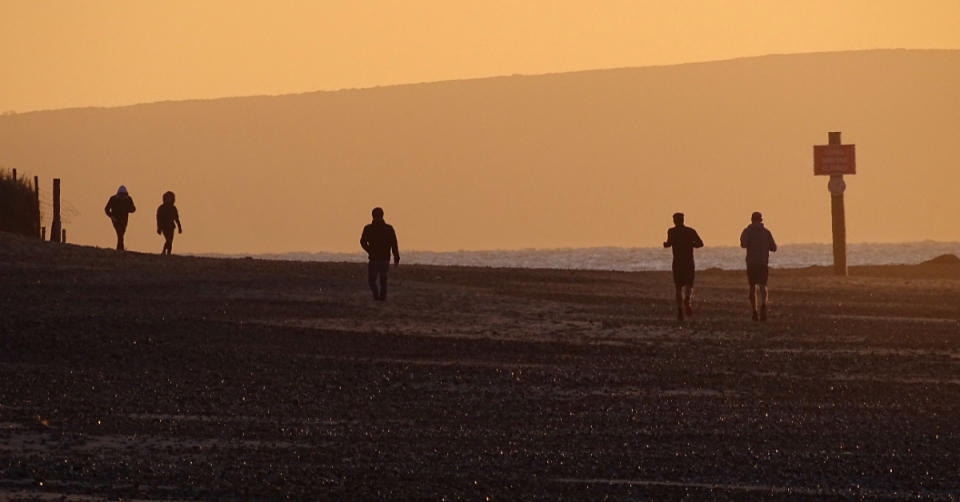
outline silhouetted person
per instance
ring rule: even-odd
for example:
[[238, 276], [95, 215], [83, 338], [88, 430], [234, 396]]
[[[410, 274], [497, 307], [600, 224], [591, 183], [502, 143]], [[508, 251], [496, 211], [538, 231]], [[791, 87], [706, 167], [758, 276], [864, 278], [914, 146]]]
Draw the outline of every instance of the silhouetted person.
[[[385, 301], [387, 295], [388, 275], [391, 251], [392, 251], [395, 265], [399, 265], [400, 259], [396, 234], [392, 226], [386, 223], [383, 218], [384, 212], [381, 208], [377, 207], [372, 210], [373, 221], [364, 227], [360, 240], [361, 247], [368, 253], [369, 262], [368, 267], [368, 282], [375, 300]], [[379, 289], [377, 283], [379, 277]]]
[[164, 235], [165, 241], [161, 254], [172, 255], [172, 246], [175, 228], [182, 234], [182, 228], [179, 217], [178, 211], [174, 204], [175, 200], [175, 193], [168, 191], [162, 195], [162, 204], [158, 207], [156, 215], [157, 221], [157, 233]]
[[684, 214], [678, 212], [673, 215], [674, 227], [667, 230], [667, 239], [663, 244], [664, 248], [672, 247], [673, 255], [672, 268], [676, 291], [676, 298], [678, 313], [677, 318], [682, 321], [685, 315], [692, 316], [691, 300], [695, 274], [695, 267], [693, 249], [703, 247], [703, 243], [696, 231], [684, 225]]
[[[769, 253], [777, 251], [777, 246], [771, 233], [762, 223], [762, 216], [760, 212], [753, 212], [751, 219], [751, 224], [744, 229], [740, 237], [741, 247], [746, 249], [746, 262], [749, 287], [749, 298], [752, 309], [752, 320], [767, 321], [767, 303], [768, 295], [767, 290]], [[758, 298], [760, 306], [759, 313], [757, 308]]]
[[121, 185], [118, 189], [116, 194], [109, 199], [105, 207], [105, 213], [111, 220], [117, 235], [117, 250], [124, 250], [124, 235], [127, 227], [129, 214], [135, 212], [136, 208], [132, 199], [129, 195], [125, 186]]

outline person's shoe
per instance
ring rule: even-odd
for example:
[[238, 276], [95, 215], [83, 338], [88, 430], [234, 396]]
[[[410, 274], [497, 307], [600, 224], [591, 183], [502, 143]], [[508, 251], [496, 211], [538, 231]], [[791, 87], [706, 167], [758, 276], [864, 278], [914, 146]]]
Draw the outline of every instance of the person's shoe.
[[761, 321], [766, 321], [767, 319], [767, 312], [766, 305], [762, 305], [760, 310], [759, 319]]
[[759, 319], [758, 312], [755, 310], [753, 310], [752, 315], [752, 320], [754, 321], [758, 321]]

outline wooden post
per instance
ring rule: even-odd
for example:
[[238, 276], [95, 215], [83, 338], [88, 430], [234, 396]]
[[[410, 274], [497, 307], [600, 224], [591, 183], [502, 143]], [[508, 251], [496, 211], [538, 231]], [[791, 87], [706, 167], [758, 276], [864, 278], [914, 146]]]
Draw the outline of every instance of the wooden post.
[[46, 227], [44, 226], [42, 227], [41, 228], [41, 241], [45, 241], [46, 239]]
[[[828, 185], [831, 195], [832, 233], [833, 243], [834, 271], [835, 275], [848, 276], [848, 270], [846, 256], [846, 240], [844, 199], [845, 183], [843, 179], [843, 174], [832, 174]], [[828, 132], [828, 145], [841, 145], [841, 132]]]
[[[844, 196], [842, 192], [838, 194], [831, 194], [832, 231], [833, 243], [834, 269], [835, 275], [843, 276], [847, 276], [848, 272], [846, 256], [846, 242], [845, 219]], [[835, 175], [840, 181], [842, 184], [842, 175]]]
[[835, 274], [841, 276], [847, 276], [848, 272], [846, 256], [846, 241], [844, 195], [846, 185], [843, 178], [844, 174], [856, 175], [855, 145], [845, 145], [841, 143], [841, 132], [828, 132], [828, 145], [814, 145], [814, 175], [829, 175], [830, 179], [827, 187], [831, 195], [832, 233], [833, 242], [834, 270]]
[[43, 237], [41, 234], [40, 206], [39, 191], [39, 180], [38, 176], [34, 176], [35, 199], [36, 209], [35, 234], [38, 237], [43, 241]]
[[66, 230], [64, 229], [62, 229], [61, 243], [65, 244], [67, 242], [66, 237]]
[[52, 242], [59, 242], [61, 237], [60, 197], [60, 184], [61, 180], [58, 178], [53, 179], [53, 219], [51, 227], [50, 237]]
[[18, 169], [14, 168], [12, 170], [12, 180], [15, 181], [17, 180], [17, 170]]

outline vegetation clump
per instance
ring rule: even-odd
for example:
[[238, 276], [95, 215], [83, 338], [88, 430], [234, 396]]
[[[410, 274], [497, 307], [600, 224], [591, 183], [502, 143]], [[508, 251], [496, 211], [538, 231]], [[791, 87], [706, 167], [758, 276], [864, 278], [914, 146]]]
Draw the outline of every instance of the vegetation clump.
[[9, 170], [0, 170], [0, 231], [14, 233], [27, 236], [38, 236], [40, 217], [33, 185], [25, 178], [15, 179]]

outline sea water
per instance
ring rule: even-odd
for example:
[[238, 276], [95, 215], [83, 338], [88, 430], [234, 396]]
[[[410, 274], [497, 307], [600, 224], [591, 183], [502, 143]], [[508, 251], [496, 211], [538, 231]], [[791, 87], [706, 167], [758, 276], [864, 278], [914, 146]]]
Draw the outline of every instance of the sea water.
[[[496, 250], [437, 252], [401, 249], [402, 263], [454, 266], [571, 269], [633, 271], [671, 270], [672, 250], [660, 248], [595, 247], [582, 248]], [[847, 250], [848, 266], [863, 265], [916, 264], [946, 254], [960, 255], [960, 242], [943, 242], [926, 241], [909, 243], [849, 243]], [[832, 244], [787, 244], [771, 255], [770, 266], [777, 268], [799, 268], [817, 265], [827, 266], [832, 264]], [[737, 247], [706, 247], [695, 251], [697, 268], [703, 270], [711, 268], [730, 269], [745, 269], [744, 250]], [[258, 255], [259, 258], [305, 261], [362, 262], [367, 260], [364, 252], [354, 253], [291, 253]]]

